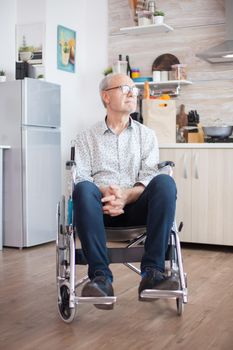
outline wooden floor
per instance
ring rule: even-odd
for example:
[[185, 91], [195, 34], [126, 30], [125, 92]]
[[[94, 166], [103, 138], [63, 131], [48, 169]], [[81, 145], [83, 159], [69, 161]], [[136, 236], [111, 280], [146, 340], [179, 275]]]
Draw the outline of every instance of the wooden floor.
[[118, 297], [117, 302], [113, 311], [97, 310], [93, 305], [80, 305], [74, 323], [67, 325], [59, 319], [56, 308], [55, 259], [55, 245], [52, 243], [38, 247], [21, 250], [6, 248], [0, 254], [0, 348], [6, 350], [48, 350], [85, 350], [163, 350], [209, 350], [233, 350], [233, 248], [193, 246], [184, 246], [182, 250], [185, 270], [188, 274], [189, 302], [186, 306], [182, 317], [177, 316], [174, 300], [159, 300], [147, 303], [138, 302], [136, 294], [140, 277], [122, 265], [111, 266], [115, 276], [114, 285], [115, 293]]

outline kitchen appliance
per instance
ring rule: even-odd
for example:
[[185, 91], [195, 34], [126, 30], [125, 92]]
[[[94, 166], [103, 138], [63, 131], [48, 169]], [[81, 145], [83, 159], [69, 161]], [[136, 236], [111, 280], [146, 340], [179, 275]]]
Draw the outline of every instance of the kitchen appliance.
[[203, 130], [205, 134], [205, 136], [209, 136], [210, 137], [224, 139], [228, 137], [232, 134], [233, 128], [233, 126], [223, 125], [225, 126], [203, 126]]
[[214, 137], [209, 137], [205, 136], [204, 138], [204, 142], [207, 143], [233, 143], [233, 138], [232, 136], [224, 138]]
[[225, 4], [226, 26], [226, 40], [222, 43], [197, 54], [196, 56], [205, 60], [211, 63], [233, 62], [233, 23], [232, 19], [233, 13], [233, 1], [231, 0], [225, 0]]
[[28, 64], [28, 77], [36, 79], [41, 76], [45, 77], [45, 66], [44, 66], [41, 64]]
[[3, 245], [22, 248], [36, 245], [55, 240], [56, 232], [56, 206], [61, 196], [61, 180], [60, 176], [61, 170], [60, 141], [60, 87], [55, 84], [35, 79], [25, 79], [0, 84], [0, 144], [10, 145], [11, 149], [6, 155], [4, 161], [4, 202], [3, 225]]

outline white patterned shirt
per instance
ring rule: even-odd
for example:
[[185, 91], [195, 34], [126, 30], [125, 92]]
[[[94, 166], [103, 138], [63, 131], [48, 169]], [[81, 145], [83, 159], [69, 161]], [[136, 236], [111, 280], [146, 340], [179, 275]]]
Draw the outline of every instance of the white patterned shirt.
[[79, 134], [76, 139], [75, 159], [76, 163], [76, 178], [75, 183], [87, 180], [93, 182], [98, 186], [118, 185], [122, 188], [131, 188], [137, 183], [142, 183], [145, 187], [156, 174], [159, 161], [159, 154], [158, 143], [154, 131], [134, 120], [130, 118], [129, 126], [118, 135], [113, 132], [107, 125], [105, 120], [97, 123], [90, 129]]

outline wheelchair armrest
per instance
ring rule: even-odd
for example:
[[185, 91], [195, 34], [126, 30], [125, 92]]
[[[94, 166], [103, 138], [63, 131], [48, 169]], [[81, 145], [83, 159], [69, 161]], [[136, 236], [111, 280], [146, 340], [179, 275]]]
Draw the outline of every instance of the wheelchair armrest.
[[[174, 167], [175, 165], [175, 163], [171, 161], [165, 161], [158, 164], [158, 169], [160, 169], [166, 166], [169, 166]], [[77, 164], [76, 163], [76, 162], [72, 160], [66, 162], [66, 167], [71, 167]]]
[[162, 162], [158, 164], [158, 168], [159, 170], [167, 166], [174, 167], [175, 167], [175, 163], [171, 161], [166, 161]]
[[66, 162], [66, 169], [71, 169], [73, 165], [74, 167], [76, 164], [76, 162], [72, 160], [70, 160]]

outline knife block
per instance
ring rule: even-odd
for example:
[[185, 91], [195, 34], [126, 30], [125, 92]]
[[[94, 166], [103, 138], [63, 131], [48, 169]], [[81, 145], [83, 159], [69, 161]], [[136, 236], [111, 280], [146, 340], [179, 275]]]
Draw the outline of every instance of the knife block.
[[184, 136], [186, 140], [187, 143], [204, 143], [204, 133], [202, 128], [200, 124], [197, 124], [197, 127], [198, 131], [196, 132], [190, 132], [187, 130], [185, 131]]

